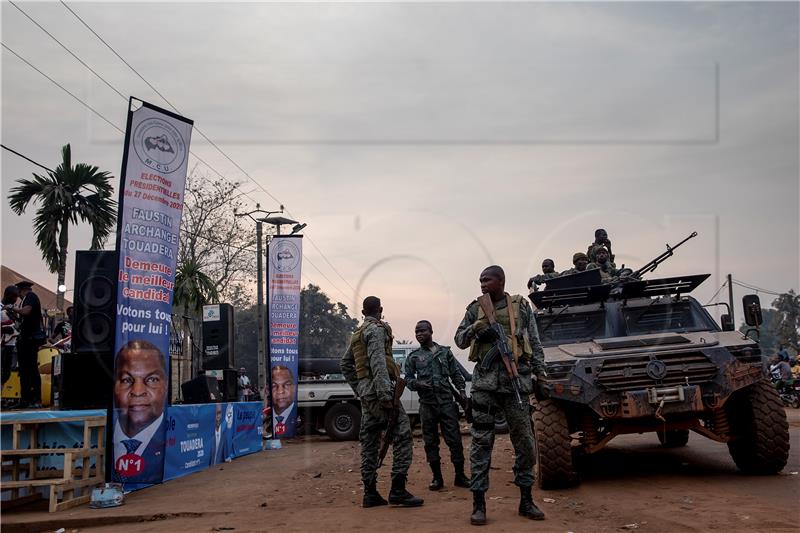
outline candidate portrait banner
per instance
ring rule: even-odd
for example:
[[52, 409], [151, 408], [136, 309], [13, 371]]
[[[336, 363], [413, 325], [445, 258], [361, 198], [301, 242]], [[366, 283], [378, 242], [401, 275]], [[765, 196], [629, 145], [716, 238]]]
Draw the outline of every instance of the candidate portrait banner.
[[166, 481], [208, 468], [231, 460], [233, 456], [235, 405], [234, 403], [217, 403], [210, 404], [174, 405], [168, 407], [164, 474], [163, 479]]
[[187, 165], [193, 121], [144, 102], [137, 110], [131, 110], [134, 98], [130, 98], [118, 209], [117, 249], [119, 256], [117, 279], [115, 354], [111, 426], [108, 430], [111, 441], [111, 480], [133, 485], [161, 482], [163, 477], [169, 382], [169, 346], [171, 313]]
[[278, 438], [294, 437], [297, 417], [297, 379], [299, 344], [299, 328], [302, 252], [302, 236], [298, 235], [274, 236], [268, 247], [268, 316], [269, 322], [270, 394], [273, 422], [273, 437]]

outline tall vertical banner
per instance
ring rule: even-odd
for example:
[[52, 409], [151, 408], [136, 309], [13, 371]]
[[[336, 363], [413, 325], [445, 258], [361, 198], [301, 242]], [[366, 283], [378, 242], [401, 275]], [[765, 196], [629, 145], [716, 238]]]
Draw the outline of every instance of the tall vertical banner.
[[268, 246], [268, 299], [270, 376], [273, 425], [273, 434], [275, 438], [286, 438], [295, 436], [297, 416], [297, 379], [299, 348], [299, 327], [302, 255], [302, 236], [298, 235], [275, 236]]
[[166, 431], [170, 421], [167, 413], [169, 374], [169, 330], [188, 157], [193, 121], [146, 103], [134, 111], [130, 99], [118, 210], [117, 249], [119, 253], [117, 284], [114, 378], [110, 433], [112, 441], [111, 480], [130, 484], [157, 483], [163, 480]]

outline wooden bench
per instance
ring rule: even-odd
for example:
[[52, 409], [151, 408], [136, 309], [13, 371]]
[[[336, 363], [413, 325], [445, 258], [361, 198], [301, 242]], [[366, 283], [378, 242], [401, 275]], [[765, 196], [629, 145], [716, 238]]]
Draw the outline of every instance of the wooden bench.
[[[7, 481], [0, 481], [0, 491], [11, 491], [11, 499], [3, 502], [3, 507], [11, 507], [32, 501], [41, 497], [34, 489], [41, 487], [49, 487], [49, 511], [53, 512], [70, 508], [88, 502], [91, 496], [91, 488], [104, 482], [105, 442], [106, 416], [71, 416], [60, 418], [35, 417], [31, 419], [1, 421], [2, 426], [12, 426], [12, 448], [0, 451], [3, 474], [10, 474], [11, 479]], [[83, 422], [83, 446], [79, 448], [22, 448], [23, 437], [27, 432], [29, 446], [36, 446], [42, 425], [65, 423], [63, 422]], [[38, 459], [47, 455], [63, 455], [63, 468], [59, 470], [37, 470]], [[27, 489], [33, 493], [22, 496], [19, 495], [21, 489]], [[74, 468], [76, 461], [80, 461], [81, 469]], [[91, 467], [92, 458], [95, 462], [95, 468]], [[94, 442], [96, 448], [91, 447]]]

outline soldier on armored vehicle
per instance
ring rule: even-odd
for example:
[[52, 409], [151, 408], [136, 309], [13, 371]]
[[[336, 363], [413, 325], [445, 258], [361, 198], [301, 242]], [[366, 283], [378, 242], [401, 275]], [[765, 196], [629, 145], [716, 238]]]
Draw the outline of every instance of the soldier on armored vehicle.
[[[545, 489], [573, 484], [578, 479], [573, 462], [574, 452], [589, 454], [597, 452], [619, 434], [654, 432], [665, 447], [685, 446], [691, 431], [719, 442], [725, 442], [736, 465], [746, 473], [778, 473], [788, 460], [789, 439], [788, 426], [781, 400], [767, 379], [758, 343], [736, 331], [728, 320], [721, 329], [698, 301], [688, 295], [708, 278], [709, 274], [642, 280], [642, 275], [653, 270], [696, 232], [635, 272], [624, 269], [613, 283], [601, 283], [599, 268], [549, 280], [546, 289], [531, 293], [539, 334], [544, 347], [546, 374], [538, 383], [533, 421], [537, 444], [537, 482]], [[756, 303], [745, 307], [746, 322], [757, 327], [761, 319], [753, 309], [761, 309], [756, 296], [747, 296]]]

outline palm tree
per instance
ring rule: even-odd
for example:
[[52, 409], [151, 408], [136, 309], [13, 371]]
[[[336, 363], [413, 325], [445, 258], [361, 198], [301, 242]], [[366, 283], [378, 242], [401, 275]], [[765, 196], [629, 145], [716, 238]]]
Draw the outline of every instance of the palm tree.
[[[116, 203], [112, 197], [113, 188], [110, 182], [113, 177], [107, 172], [100, 172], [98, 167], [82, 163], [72, 166], [70, 144], [62, 147], [62, 161], [55, 171], [48, 171], [47, 177], [34, 174], [32, 180], [22, 179], [18, 180], [19, 185], [11, 189], [9, 203], [12, 210], [19, 215], [24, 213], [29, 203], [39, 203], [34, 220], [34, 231], [37, 244], [50, 271], [58, 274], [58, 286], [64, 285], [68, 252], [69, 226], [79, 221], [88, 222], [92, 227], [92, 250], [100, 249], [116, 224]], [[63, 312], [64, 293], [57, 290], [57, 308]]]
[[177, 266], [173, 298], [173, 306], [182, 311], [182, 341], [183, 361], [191, 361], [191, 367], [188, 372], [193, 375], [192, 368], [199, 368], [199, 362], [194, 360], [193, 356], [194, 352], [191, 347], [190, 331], [193, 338], [196, 332], [192, 332], [189, 316], [196, 318], [200, 315], [203, 304], [218, 302], [218, 293], [215, 284], [211, 278], [201, 270], [199, 262], [193, 259], [188, 259]]
[[176, 270], [176, 274], [173, 301], [173, 305], [183, 309], [195, 315], [199, 315], [204, 304], [216, 302], [218, 298], [216, 286], [212, 279], [202, 271], [199, 262], [192, 258], [181, 263]]

